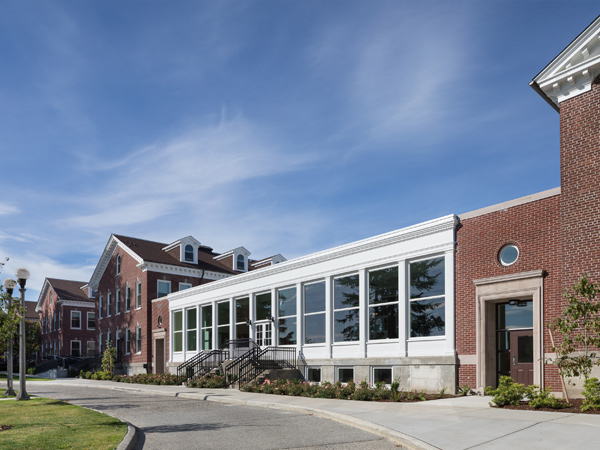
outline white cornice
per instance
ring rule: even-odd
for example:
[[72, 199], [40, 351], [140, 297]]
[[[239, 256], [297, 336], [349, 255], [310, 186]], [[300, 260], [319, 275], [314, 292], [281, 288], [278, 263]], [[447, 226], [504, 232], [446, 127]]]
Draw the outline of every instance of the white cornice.
[[78, 301], [72, 300], [59, 300], [58, 302], [65, 306], [85, 307], [86, 308], [95, 308], [95, 303], [93, 302]]
[[434, 234], [454, 229], [458, 218], [454, 215], [447, 216], [373, 237], [287, 261], [271, 266], [259, 269], [222, 280], [169, 294], [167, 298], [171, 301], [184, 298], [193, 295], [273, 275], [359, 253]]
[[42, 311], [44, 300], [48, 290], [50, 286], [50, 284], [47, 278], [44, 281], [44, 283], [36, 304], [35, 311], [39, 313], [43, 312]]
[[144, 271], [156, 272], [177, 275], [185, 275], [197, 278], [202, 278], [214, 280], [219, 280], [230, 276], [232, 275], [217, 272], [209, 271], [182, 266], [177, 266], [159, 263], [150, 262], [146, 262], [137, 265]]
[[535, 88], [539, 88], [539, 92], [546, 96], [556, 107], [563, 101], [589, 91], [594, 80], [600, 73], [600, 16], [589, 26], [550, 63], [536, 76], [530, 84]]

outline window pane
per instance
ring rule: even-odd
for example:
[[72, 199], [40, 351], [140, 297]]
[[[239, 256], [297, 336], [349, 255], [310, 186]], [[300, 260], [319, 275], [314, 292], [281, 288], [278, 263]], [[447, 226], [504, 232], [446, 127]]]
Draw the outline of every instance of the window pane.
[[359, 279], [358, 274], [350, 276], [338, 278], [334, 280], [334, 309], [350, 308], [359, 306]]
[[[181, 352], [182, 350], [182, 337], [183, 333], [181, 332], [175, 332], [173, 337], [174, 339], [174, 352]], [[128, 337], [129, 339], [129, 334]]]
[[374, 378], [373, 382], [375, 383], [382, 382], [386, 384], [391, 384], [392, 380], [392, 369], [390, 368], [375, 368], [374, 371]]
[[533, 328], [533, 302], [529, 301], [530, 302], [519, 302], [515, 305], [505, 304], [499, 304], [497, 307], [497, 328], [500, 329], [523, 328]]
[[416, 301], [410, 302], [411, 330], [411, 337], [440, 336], [445, 335], [445, 301], [442, 297], [441, 299], [435, 299]]
[[517, 336], [518, 346], [518, 363], [533, 363], [533, 335], [529, 336]]
[[307, 380], [310, 382], [321, 382], [321, 369], [319, 368], [308, 368], [307, 371]]
[[294, 316], [293, 318], [279, 319], [279, 345], [292, 345], [296, 344], [296, 319]]
[[236, 339], [250, 339], [249, 326], [245, 324], [241, 324], [236, 326]]
[[339, 368], [338, 371], [338, 381], [345, 383], [352, 381], [353, 381], [354, 369], [352, 368]]
[[202, 331], [202, 350], [211, 350], [212, 348], [212, 330], [210, 329], [205, 329], [203, 330]]
[[369, 273], [369, 303], [373, 304], [394, 302], [398, 301], [398, 267], [392, 267], [386, 269], [370, 272]]
[[160, 298], [170, 294], [170, 283], [166, 281], [163, 281], [159, 280], [158, 283], [158, 287], [157, 298]]
[[179, 331], [183, 329], [182, 320], [182, 312], [180, 311], [178, 311], [174, 313], [174, 329], [175, 331]]
[[271, 313], [271, 293], [261, 294], [256, 296], [256, 320], [267, 320]]
[[235, 301], [236, 307], [236, 322], [244, 322], [249, 320], [249, 298], [242, 298]]
[[410, 293], [411, 298], [422, 298], [440, 295], [444, 295], [445, 291], [445, 269], [444, 258], [440, 257], [422, 261], [410, 263], [410, 280], [411, 284]]
[[315, 283], [304, 286], [305, 305], [305, 313], [309, 313], [325, 311], [325, 282], [321, 282], [319, 283]]
[[192, 330], [187, 332], [187, 342], [186, 347], [187, 345], [187, 351], [196, 351], [197, 349], [197, 334], [196, 330]]
[[354, 309], [352, 310], [334, 312], [334, 342], [351, 341], [359, 341], [359, 309]]
[[196, 308], [191, 308], [193, 309], [189, 309], [186, 311], [187, 317], [187, 329], [196, 329], [197, 327], [197, 312]]
[[305, 344], [321, 343], [325, 343], [325, 314], [316, 314], [312, 315], [305, 316]]
[[221, 348], [225, 342], [229, 340], [230, 328], [227, 324], [226, 326], [222, 326], [218, 327], [217, 344], [218, 348]]
[[278, 296], [279, 316], [291, 316], [296, 315], [296, 288], [287, 288], [289, 289], [278, 290]]
[[393, 339], [398, 338], [398, 305], [396, 304], [382, 306], [372, 307], [369, 308], [369, 327], [370, 331], [369, 335], [369, 339], [373, 340], [378, 339]]
[[212, 305], [206, 305], [208, 306], [203, 306], [201, 310], [202, 312], [202, 326], [203, 328], [208, 327], [212, 327]]
[[229, 324], [229, 302], [222, 302], [217, 304], [218, 312], [218, 325], [225, 325]]

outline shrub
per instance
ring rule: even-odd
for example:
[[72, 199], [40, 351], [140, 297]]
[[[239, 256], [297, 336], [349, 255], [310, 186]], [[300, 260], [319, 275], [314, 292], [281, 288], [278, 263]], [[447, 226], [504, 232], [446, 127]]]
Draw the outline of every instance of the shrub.
[[494, 389], [489, 386], [485, 388], [485, 394], [493, 396], [491, 404], [494, 404], [499, 407], [510, 405], [519, 405], [519, 402], [525, 398], [530, 396], [533, 387], [526, 387], [522, 384], [515, 383], [510, 376], [501, 376], [499, 382], [498, 388]]
[[27, 369], [27, 374], [30, 375], [35, 375], [36, 373], [36, 371], [34, 367], [31, 367]]
[[596, 378], [588, 378], [584, 383], [584, 389], [582, 392], [585, 398], [581, 410], [583, 411], [592, 410], [596, 410], [600, 409], [600, 381]]
[[566, 407], [567, 405], [565, 401], [554, 396], [551, 391], [550, 386], [543, 390], [539, 389], [535, 385], [530, 388], [529, 394], [529, 399], [530, 397], [529, 405], [535, 408], [546, 408], [561, 409]]
[[188, 383], [186, 387], [193, 388], [208, 388], [212, 389], [217, 388], [224, 388], [227, 386], [226, 379], [224, 375], [214, 374], [208, 374], [201, 377], [191, 379]]

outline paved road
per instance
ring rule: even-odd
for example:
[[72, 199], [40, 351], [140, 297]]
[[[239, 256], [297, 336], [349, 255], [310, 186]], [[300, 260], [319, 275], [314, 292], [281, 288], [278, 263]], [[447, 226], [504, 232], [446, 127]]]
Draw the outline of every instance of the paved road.
[[159, 396], [100, 388], [53, 385], [40, 382], [28, 384], [28, 393], [62, 400], [97, 410], [130, 422], [138, 428], [139, 432], [135, 450], [194, 449], [320, 449], [380, 450], [397, 449], [397, 445], [383, 438], [336, 422], [306, 414], [255, 407], [233, 405], [179, 398]]

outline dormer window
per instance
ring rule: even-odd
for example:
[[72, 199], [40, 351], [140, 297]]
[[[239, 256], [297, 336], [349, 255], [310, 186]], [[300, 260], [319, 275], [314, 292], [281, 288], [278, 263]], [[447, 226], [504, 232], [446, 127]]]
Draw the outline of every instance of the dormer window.
[[240, 254], [237, 256], [236, 265], [236, 269], [239, 271], [244, 271], [245, 269], [245, 259], [244, 255]]
[[117, 255], [116, 260], [116, 274], [119, 275], [120, 275], [121, 271], [121, 259], [120, 255]]
[[189, 244], [185, 246], [185, 253], [184, 257], [186, 262], [193, 262], [194, 260], [194, 249], [192, 245]]

